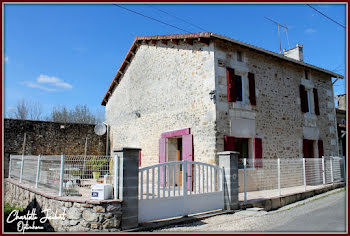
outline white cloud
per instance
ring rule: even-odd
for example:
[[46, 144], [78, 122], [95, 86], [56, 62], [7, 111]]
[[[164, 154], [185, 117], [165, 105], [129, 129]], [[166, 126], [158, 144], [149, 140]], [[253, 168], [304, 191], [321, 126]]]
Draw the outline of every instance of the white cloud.
[[308, 34], [316, 33], [318, 31], [315, 29], [311, 28], [307, 28], [304, 32]]
[[55, 89], [46, 87], [41, 85], [34, 82], [26, 81], [24, 81], [23, 84], [24, 84], [28, 87], [32, 88], [36, 88], [47, 91], [48, 92], [53, 92], [57, 90]]
[[45, 75], [41, 75], [36, 79], [37, 83], [44, 83], [49, 84], [53, 86], [58, 87], [69, 89], [71, 89], [73, 86], [70, 84], [63, 81], [59, 78], [51, 76]]
[[4, 61], [7, 62], [8, 62], [8, 56], [5, 56]]

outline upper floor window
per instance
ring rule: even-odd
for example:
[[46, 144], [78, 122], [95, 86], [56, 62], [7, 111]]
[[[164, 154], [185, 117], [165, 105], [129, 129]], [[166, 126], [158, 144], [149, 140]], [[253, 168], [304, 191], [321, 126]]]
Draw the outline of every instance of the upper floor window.
[[235, 75], [235, 83], [236, 97], [236, 101], [243, 101], [243, 89], [242, 76], [238, 75]]
[[242, 62], [243, 60], [242, 52], [241, 51], [237, 51], [237, 61]]
[[306, 70], [304, 70], [305, 75], [305, 79], [309, 80], [309, 72]]
[[[313, 111], [316, 115], [320, 115], [319, 107], [318, 94], [317, 89], [315, 88], [312, 89], [308, 88], [306, 89], [304, 85], [300, 85], [300, 93], [301, 107], [301, 111], [304, 113], [313, 113]], [[313, 107], [312, 105], [313, 103]]]
[[[248, 72], [248, 77], [244, 76], [245, 73], [237, 74], [235, 74], [235, 70], [231, 68], [227, 68], [227, 92], [228, 102], [245, 102], [248, 97], [246, 94], [248, 95], [248, 90], [249, 92], [249, 100], [251, 105], [256, 105], [255, 84], [255, 77], [253, 73]], [[245, 87], [249, 87], [249, 91], [247, 88]]]

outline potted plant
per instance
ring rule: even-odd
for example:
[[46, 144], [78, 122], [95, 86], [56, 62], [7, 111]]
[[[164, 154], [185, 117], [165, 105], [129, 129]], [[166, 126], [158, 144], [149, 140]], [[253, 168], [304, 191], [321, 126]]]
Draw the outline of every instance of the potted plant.
[[92, 171], [93, 177], [95, 179], [99, 179], [100, 173], [101, 168], [104, 166], [108, 163], [106, 159], [98, 159], [95, 157], [94, 157], [85, 163], [88, 165], [89, 165]]

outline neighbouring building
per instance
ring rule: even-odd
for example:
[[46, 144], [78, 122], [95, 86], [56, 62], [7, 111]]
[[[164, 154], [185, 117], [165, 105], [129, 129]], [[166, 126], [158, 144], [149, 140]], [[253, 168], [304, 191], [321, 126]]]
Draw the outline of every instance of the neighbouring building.
[[346, 103], [346, 94], [341, 94], [343, 95], [337, 95], [338, 106], [336, 109], [337, 128], [338, 134], [339, 151], [339, 155], [344, 156], [346, 156]]
[[106, 151], [106, 134], [99, 136], [94, 133], [94, 129], [95, 125], [88, 124], [68, 123], [61, 123], [45, 121], [19, 120], [20, 119], [4, 119], [4, 165], [5, 175], [7, 178], [8, 172], [8, 168], [9, 156], [12, 154], [18, 155], [23, 153], [24, 136], [26, 133], [26, 138], [24, 154], [29, 155], [59, 155], [63, 154], [70, 155], [85, 155], [85, 144], [87, 140], [86, 150], [88, 155], [105, 155]]
[[102, 105], [106, 106], [106, 118], [110, 128], [111, 151], [124, 147], [134, 147], [141, 148], [140, 165], [146, 166], [162, 162], [186, 159], [209, 163], [217, 165], [217, 153], [226, 150], [239, 151], [239, 157], [247, 157], [253, 164], [260, 158], [319, 157], [323, 155], [338, 155], [338, 150], [336, 116], [333, 98], [332, 77], [344, 78], [338, 74], [303, 62], [302, 45], [287, 51], [282, 55], [213, 33], [190, 33], [192, 34], [136, 37], [124, 60], [103, 99]]

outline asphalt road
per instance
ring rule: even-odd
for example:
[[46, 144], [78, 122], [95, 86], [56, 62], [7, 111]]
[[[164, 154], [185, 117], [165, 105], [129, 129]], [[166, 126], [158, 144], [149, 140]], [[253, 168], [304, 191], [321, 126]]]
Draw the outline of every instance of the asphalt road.
[[255, 211], [250, 209], [230, 214], [216, 216], [193, 223], [180, 225], [170, 226], [156, 231], [161, 232], [211, 232], [225, 232], [229, 231], [242, 232], [326, 232], [346, 232], [346, 202], [344, 189], [337, 189], [287, 206], [274, 211], [267, 212], [263, 211]]

